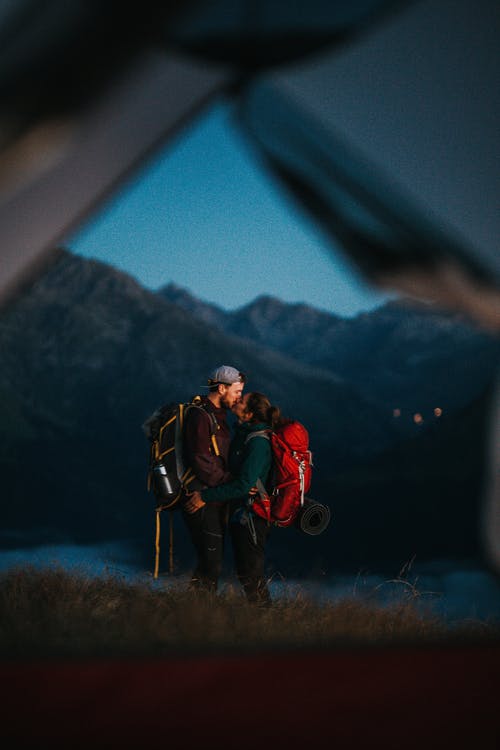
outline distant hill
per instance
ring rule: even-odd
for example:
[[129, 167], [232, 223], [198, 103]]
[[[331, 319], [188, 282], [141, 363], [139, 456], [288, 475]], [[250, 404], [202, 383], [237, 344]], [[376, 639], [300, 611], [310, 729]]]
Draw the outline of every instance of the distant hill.
[[[348, 321], [304, 305], [289, 305], [271, 298], [260, 298], [242, 309], [227, 313], [171, 285], [156, 293], [144, 289], [133, 278], [101, 262], [84, 260], [64, 250], [56, 265], [0, 315], [0, 468], [3, 479], [3, 545], [68, 540], [88, 542], [112, 538], [134, 538], [146, 562], [150, 560], [154, 502], [145, 487], [147, 445], [140, 426], [160, 403], [185, 399], [200, 391], [210, 370], [219, 363], [231, 363], [248, 374], [249, 388], [266, 392], [288, 414], [302, 420], [309, 429], [315, 464], [312, 496], [331, 504], [334, 519], [328, 532], [319, 538], [306, 538], [294, 530], [276, 530], [269, 562], [276, 569], [299, 572], [406, 559], [416, 553], [419, 557], [474, 554], [477, 546], [476, 520], [491, 383], [498, 360], [499, 344], [455, 316], [392, 305]], [[190, 548], [180, 530], [178, 552], [180, 565], [189, 565]], [[419, 408], [426, 418], [420, 426], [414, 423], [411, 410]], [[445, 412], [438, 419], [430, 411], [438, 399]], [[402, 408], [401, 418], [392, 416], [395, 404]]]

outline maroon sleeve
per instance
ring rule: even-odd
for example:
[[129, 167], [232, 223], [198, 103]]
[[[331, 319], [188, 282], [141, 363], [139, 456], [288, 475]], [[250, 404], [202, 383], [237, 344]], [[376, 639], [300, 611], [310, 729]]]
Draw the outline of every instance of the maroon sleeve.
[[198, 408], [192, 408], [187, 416], [184, 431], [184, 439], [185, 461], [192, 469], [199, 480], [208, 487], [213, 487], [228, 481], [232, 478], [226, 467], [226, 462], [223, 456], [216, 456], [213, 451], [211, 442], [212, 426], [209, 414]]

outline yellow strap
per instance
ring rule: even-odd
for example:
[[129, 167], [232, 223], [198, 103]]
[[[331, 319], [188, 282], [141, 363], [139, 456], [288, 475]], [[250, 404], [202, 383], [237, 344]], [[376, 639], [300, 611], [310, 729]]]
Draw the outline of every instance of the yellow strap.
[[190, 466], [188, 468], [183, 475], [181, 479], [182, 486], [185, 488], [194, 480], [196, 479], [196, 476]]
[[155, 560], [154, 575], [154, 579], [158, 579], [159, 570], [160, 548], [160, 510], [156, 510], [156, 526], [155, 549]]
[[165, 456], [175, 450], [175, 445], [174, 445], [158, 455], [158, 459], [160, 459], [160, 460]]
[[213, 433], [211, 436], [212, 443], [214, 450], [214, 452], [216, 456], [220, 456], [220, 453], [215, 435]]
[[173, 513], [171, 510], [169, 514], [170, 515], [169, 522], [169, 574], [173, 574], [174, 570], [173, 547]]
[[[157, 579], [159, 575], [160, 549], [160, 517], [161, 509], [156, 509], [156, 526], [155, 549], [154, 579]], [[174, 537], [173, 533], [174, 527], [174, 522], [173, 511], [170, 511], [169, 516], [169, 573], [173, 575], [174, 569]]]
[[159, 431], [158, 440], [158, 444], [161, 445], [162, 437], [163, 437], [163, 433], [167, 428], [170, 424], [176, 420], [177, 416], [177, 415], [174, 414], [169, 420], [162, 425]]

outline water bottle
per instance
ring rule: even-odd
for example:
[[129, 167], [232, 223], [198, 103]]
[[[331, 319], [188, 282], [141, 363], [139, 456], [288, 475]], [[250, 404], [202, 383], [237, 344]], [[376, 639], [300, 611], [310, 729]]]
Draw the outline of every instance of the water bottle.
[[[155, 494], [163, 498], [171, 498], [176, 495], [180, 487], [180, 482], [173, 483], [167, 472], [166, 468], [163, 463], [157, 463], [153, 468], [153, 479]], [[177, 483], [177, 487], [173, 486]]]

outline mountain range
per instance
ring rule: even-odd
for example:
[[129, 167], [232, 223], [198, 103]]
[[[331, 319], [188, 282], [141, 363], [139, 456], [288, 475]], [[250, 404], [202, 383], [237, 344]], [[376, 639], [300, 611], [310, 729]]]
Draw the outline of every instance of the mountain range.
[[[463, 406], [482, 389], [485, 382], [481, 374], [490, 374], [492, 350], [487, 343], [489, 339], [467, 323], [464, 316], [445, 314], [428, 303], [406, 300], [390, 302], [373, 312], [360, 314], [352, 319], [345, 319], [303, 304], [288, 304], [269, 296], [262, 296], [236, 311], [229, 312], [199, 300], [186, 290], [171, 283], [159, 289], [159, 294], [209, 325], [229, 334], [274, 350], [321, 371], [325, 371], [347, 382], [361, 394], [365, 393], [371, 401], [405, 409], [407, 413], [432, 412], [435, 407], [454, 410]], [[452, 363], [460, 372], [460, 378], [449, 378], [449, 368]]]
[[[148, 448], [140, 426], [153, 410], [167, 401], [185, 400], [202, 390], [209, 372], [219, 363], [233, 364], [248, 375], [248, 389], [263, 391], [288, 414], [308, 427], [315, 464], [311, 495], [331, 506], [332, 524], [321, 537], [307, 537], [294, 529], [273, 531], [270, 555], [270, 568], [292, 574], [404, 561], [411, 557], [472, 556], [477, 553], [478, 504], [482, 486], [491, 393], [499, 361], [499, 342], [466, 320], [421, 303], [395, 300], [372, 312], [347, 320], [304, 304], [288, 304], [271, 297], [260, 297], [236, 311], [224, 311], [171, 284], [152, 292], [114, 267], [61, 250], [56, 264], [0, 314], [0, 459], [4, 501], [3, 546], [54, 541], [90, 542], [113, 538], [128, 539], [145, 562], [150, 558], [154, 503], [145, 486]], [[190, 565], [190, 550], [179, 518], [177, 554], [179, 567]]]

